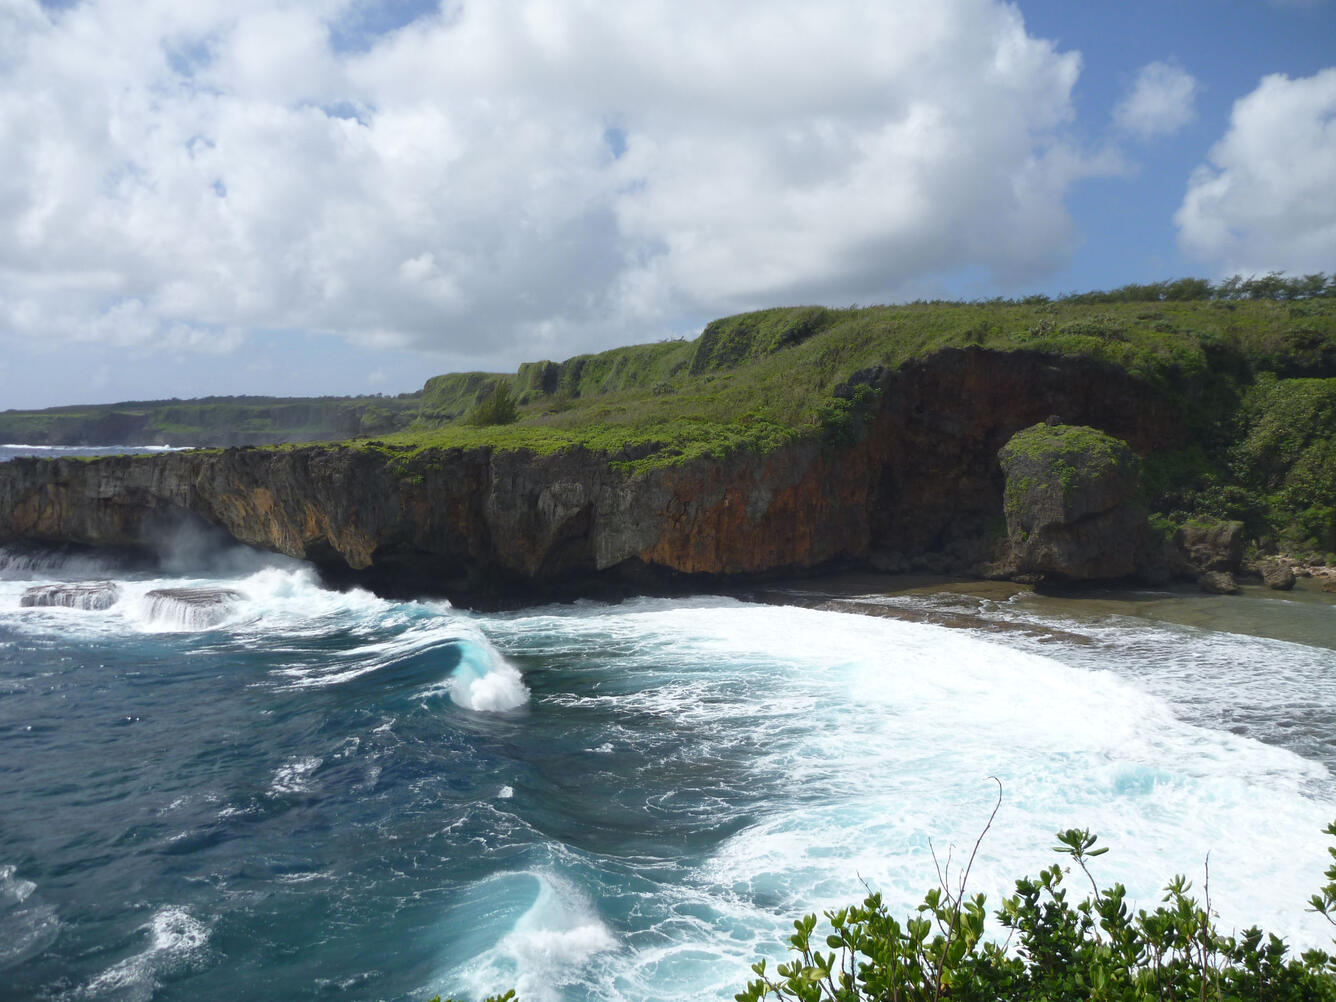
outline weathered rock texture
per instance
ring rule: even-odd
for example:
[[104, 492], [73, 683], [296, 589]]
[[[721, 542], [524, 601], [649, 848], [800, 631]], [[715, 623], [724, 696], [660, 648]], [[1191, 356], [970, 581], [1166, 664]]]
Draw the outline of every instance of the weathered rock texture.
[[867, 561], [873, 552], [919, 558], [932, 553], [945, 569], [961, 570], [988, 557], [1001, 540], [1002, 476], [996, 454], [1015, 432], [1050, 415], [1105, 430], [1140, 452], [1179, 445], [1183, 422], [1164, 396], [1115, 367], [1034, 353], [998, 353], [972, 349], [944, 351], [894, 370], [859, 372], [846, 391], [865, 384], [880, 391], [853, 444], [836, 446], [808, 440], [767, 454], [741, 453], [632, 474], [613, 467], [606, 455], [577, 448], [546, 456], [481, 448], [418, 453], [410, 461], [382, 451], [335, 446], [274, 451], [249, 449], [76, 460], [16, 460], [0, 465], [0, 539], [147, 547], [182, 520], [216, 526], [246, 544], [315, 561], [328, 570], [354, 571], [373, 588], [443, 592], [460, 598], [510, 590], [585, 591], [601, 582], [639, 586], [707, 576], [757, 576]]
[[1221, 571], [1232, 574], [1239, 571], [1243, 553], [1243, 523], [1236, 521], [1194, 521], [1186, 524], [1178, 530], [1175, 541], [1179, 549], [1191, 564], [1205, 572]]
[[1016, 572], [1059, 581], [1109, 580], [1131, 576], [1139, 571], [1147, 533], [1147, 512], [1141, 500], [1139, 459], [1126, 443], [1089, 427], [1042, 423], [1016, 433], [998, 453], [1006, 479], [1005, 514]]
[[120, 599], [120, 587], [111, 581], [64, 583], [34, 586], [25, 590], [20, 599], [20, 607], [62, 607], [96, 611], [108, 609]]
[[1296, 576], [1291, 565], [1286, 561], [1276, 558], [1263, 561], [1260, 565], [1260, 572], [1266, 587], [1277, 590], [1292, 590], [1296, 582]]
[[209, 588], [172, 588], [168, 589], [157, 589], [147, 592], [144, 599], [149, 620], [160, 624], [189, 629], [207, 628], [221, 623], [231, 614], [233, 606], [244, 598], [243, 594], [232, 589]]
[[1209, 593], [1227, 595], [1238, 594], [1239, 588], [1236, 580], [1232, 572], [1221, 570], [1208, 570], [1201, 574], [1198, 580], [1199, 587], [1204, 591]]

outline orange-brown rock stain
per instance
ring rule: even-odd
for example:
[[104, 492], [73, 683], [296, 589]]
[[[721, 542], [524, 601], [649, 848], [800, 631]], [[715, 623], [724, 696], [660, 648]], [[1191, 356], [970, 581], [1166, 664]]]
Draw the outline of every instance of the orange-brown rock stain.
[[[714, 465], [707, 477], [677, 476], [672, 484], [672, 502], [664, 514], [663, 529], [655, 543], [638, 554], [642, 561], [685, 573], [729, 574], [762, 572], [774, 569], [811, 566], [864, 553], [869, 539], [870, 482], [867, 477], [847, 475], [866, 466], [870, 444], [865, 442], [851, 448], [808, 455], [810, 450], [787, 450], [752, 460], [741, 467], [726, 462]], [[807, 468], [795, 479], [792, 464], [800, 457]], [[702, 504], [703, 497], [716, 499]]]

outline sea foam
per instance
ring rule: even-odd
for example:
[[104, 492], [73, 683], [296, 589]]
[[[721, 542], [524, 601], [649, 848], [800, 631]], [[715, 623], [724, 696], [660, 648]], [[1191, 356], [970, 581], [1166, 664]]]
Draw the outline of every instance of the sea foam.
[[96, 999], [110, 998], [123, 1002], [148, 1002], [159, 988], [159, 977], [176, 972], [193, 964], [201, 956], [209, 936], [208, 928], [182, 907], [166, 907], [157, 911], [149, 922], [138, 930], [148, 936], [148, 943], [143, 950], [118, 962], [97, 976], [87, 985], [86, 996]]
[[587, 964], [597, 955], [616, 949], [617, 941], [586, 895], [570, 881], [552, 871], [528, 871], [498, 875], [472, 888], [472, 895], [495, 902], [493, 909], [509, 915], [522, 908], [517, 920], [494, 941], [468, 962], [453, 976], [467, 983], [480, 996], [502, 984], [513, 986], [520, 998], [537, 1002], [554, 1002], [565, 997], [562, 989], [583, 980]]
[[461, 642], [460, 661], [451, 674], [449, 690], [452, 701], [463, 708], [481, 712], [495, 712], [515, 709], [525, 704], [530, 694], [522, 679], [520, 672], [486, 641], [469, 640]]
[[37, 886], [34, 882], [20, 878], [13, 865], [0, 866], [0, 970], [16, 965], [41, 953], [55, 941], [59, 933], [60, 924], [54, 908], [34, 896]]

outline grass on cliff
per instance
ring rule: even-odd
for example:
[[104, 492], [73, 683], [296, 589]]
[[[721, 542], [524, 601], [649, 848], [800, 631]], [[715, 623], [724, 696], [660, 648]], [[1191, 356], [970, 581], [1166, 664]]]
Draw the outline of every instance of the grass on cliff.
[[[486, 445], [546, 452], [577, 446], [603, 451], [633, 470], [676, 463], [701, 455], [724, 455], [739, 447], [767, 449], [800, 437], [836, 434], [851, 406], [835, 394], [858, 371], [880, 366], [893, 369], [943, 348], [979, 347], [999, 351], [1027, 350], [1096, 359], [1122, 367], [1181, 401], [1186, 415], [1209, 430], [1238, 408], [1244, 388], [1259, 375], [1336, 375], [1336, 300], [1324, 298], [1294, 302], [1266, 300], [1121, 302], [1047, 301], [918, 304], [841, 309], [800, 307], [765, 310], [716, 321], [695, 342], [673, 341], [622, 348], [559, 362], [528, 363], [515, 374], [468, 373], [437, 377], [427, 383], [418, 420], [408, 429], [378, 438], [400, 452]], [[468, 423], [476, 402], [503, 381], [517, 404], [516, 421], [495, 427]]]
[[[430, 379], [413, 425], [362, 446], [386, 450], [407, 475], [421, 454], [443, 448], [490, 447], [548, 453], [576, 447], [606, 453], [616, 467], [635, 472], [744, 449], [766, 451], [805, 437], [836, 444], [856, 438], [859, 415], [875, 402], [851, 385], [856, 373], [876, 367], [893, 369], [942, 349], [976, 347], [999, 352], [1030, 351], [1108, 362], [1153, 385], [1178, 406], [1190, 442], [1179, 452], [1147, 456], [1145, 475], [1151, 507], [1178, 522], [1198, 515], [1245, 520], [1254, 539], [1273, 538], [1294, 550], [1336, 550], [1336, 425], [1332, 413], [1336, 364], [1336, 281], [1299, 287], [1306, 279], [1283, 288], [1253, 286], [1168, 283], [1063, 298], [965, 303], [934, 302], [842, 309], [797, 307], [763, 310], [714, 321], [695, 341], [677, 340], [627, 347], [559, 362], [529, 362], [513, 374], [463, 373]], [[503, 424], [477, 420], [479, 404], [504, 384], [514, 408]], [[1212, 298], [1190, 298], [1204, 289]]]
[[[765, 451], [805, 438], [836, 445], [856, 439], [860, 418], [876, 402], [852, 382], [861, 370], [898, 367], [942, 349], [975, 347], [1000, 352], [1029, 351], [1106, 361], [1153, 385], [1178, 406], [1190, 442], [1177, 452], [1146, 457], [1145, 477], [1152, 507], [1177, 520], [1201, 514], [1245, 520], [1253, 537], [1278, 536], [1301, 549], [1336, 550], [1336, 437], [1331, 388], [1336, 377], [1336, 276], [1267, 277], [1219, 283], [1186, 279], [1062, 297], [966, 303], [932, 302], [844, 309], [804, 306], [762, 310], [713, 321], [699, 338], [630, 346], [569, 359], [526, 363], [515, 373], [457, 373], [432, 377], [419, 393], [387, 398], [290, 400], [218, 398], [0, 414], [0, 440], [42, 442], [53, 436], [141, 426], [176, 444], [190, 440], [191, 429], [217, 428], [256, 442], [351, 440], [355, 447], [382, 451], [409, 477], [424, 454], [439, 449], [485, 447], [546, 453], [579, 447], [607, 454], [617, 467], [636, 472], [743, 449]], [[489, 415], [481, 403], [504, 398], [505, 406]]]

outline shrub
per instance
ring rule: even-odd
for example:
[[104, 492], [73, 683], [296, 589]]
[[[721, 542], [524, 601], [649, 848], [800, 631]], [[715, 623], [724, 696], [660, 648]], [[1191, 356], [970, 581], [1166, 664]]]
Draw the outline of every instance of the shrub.
[[[797, 959], [778, 965], [772, 978], [763, 959], [752, 967], [757, 977], [735, 996], [738, 1002], [758, 1002], [769, 998], [802, 1002], [863, 1002], [867, 1000], [989, 1002], [1064, 1002], [1071, 999], [1115, 1002], [1181, 1002], [1267, 1000], [1274, 1002], [1329, 1002], [1336, 999], [1336, 960], [1321, 950], [1290, 958], [1284, 942], [1253, 927], [1236, 937], [1220, 934], [1212, 924], [1210, 902], [1190, 897], [1191, 884], [1181, 875], [1168, 882], [1164, 902], [1152, 912], [1130, 913], [1122, 884], [1100, 891], [1086, 864], [1109, 850], [1095, 847], [1096, 835], [1072, 828], [1057, 835], [1056, 851], [1066, 855], [1089, 881], [1094, 894], [1074, 904], [1062, 882], [1070, 872], [1057, 864], [1016, 883], [1016, 894], [1004, 900], [997, 917], [1009, 933], [1002, 943], [985, 940], [985, 896], [966, 894], [969, 866], [953, 890], [945, 874], [939, 887], [929, 891], [914, 915], [901, 922], [891, 917], [879, 894], [872, 893], [860, 904], [827, 913], [826, 953], [814, 944], [818, 919], [811, 914], [796, 922], [789, 944]], [[1313, 909], [1336, 923], [1336, 867], [1326, 870], [1329, 883], [1309, 901]], [[1336, 823], [1325, 830], [1336, 836]]]
[[505, 381], [499, 381], [493, 384], [490, 393], [481, 394], [466, 419], [467, 424], [479, 427], [501, 425], [512, 423], [518, 419], [518, 409], [509, 384]]
[[[901, 921], [892, 917], [880, 894], [872, 892], [860, 903], [824, 913], [829, 927], [823, 952], [815, 914], [796, 920], [788, 942], [793, 961], [778, 964], [772, 975], [764, 959], [752, 966], [756, 978], [735, 996], [737, 1002], [761, 1002], [766, 999], [800, 1002], [1085, 1002], [1336, 1002], [1336, 957], [1315, 949], [1294, 958], [1281, 940], [1252, 926], [1235, 937], [1221, 934], [1213, 925], [1210, 900], [1200, 901], [1190, 895], [1191, 885], [1182, 875], [1170, 880], [1161, 906], [1131, 913], [1121, 884], [1100, 891], [1087, 864], [1107, 852], [1086, 829], [1059, 831], [1055, 851], [1067, 857], [1071, 866], [1053, 865], [1034, 878], [1017, 880], [1015, 895], [1004, 900], [996, 916], [1007, 933], [1002, 943], [986, 938], [986, 896], [966, 894], [970, 868], [997, 811], [996, 806], [958, 880], [951, 884], [950, 859], [914, 914]], [[1309, 899], [1310, 908], [1336, 926], [1336, 865], [1325, 870], [1328, 883]], [[1074, 902], [1064, 884], [1074, 868], [1089, 882], [1093, 894]], [[487, 998], [486, 1002], [509, 1002], [514, 991]], [[1325, 832], [1336, 837], [1336, 822]]]

